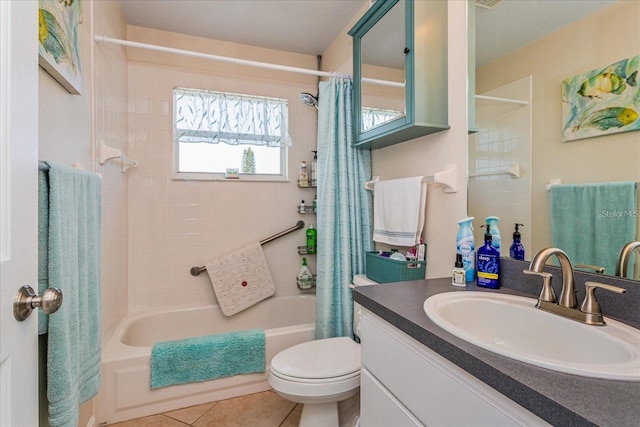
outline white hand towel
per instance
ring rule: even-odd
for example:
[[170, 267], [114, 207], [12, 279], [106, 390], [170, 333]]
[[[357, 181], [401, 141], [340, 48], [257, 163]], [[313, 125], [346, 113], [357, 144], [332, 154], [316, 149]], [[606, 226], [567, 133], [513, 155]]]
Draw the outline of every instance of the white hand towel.
[[409, 247], [419, 243], [425, 220], [425, 211], [427, 184], [422, 182], [422, 177], [412, 177], [399, 179], [380, 181], [375, 184], [374, 209], [374, 229], [373, 240], [377, 242]]
[[273, 295], [276, 289], [272, 276], [260, 244], [256, 243], [226, 255], [212, 262], [205, 264], [208, 273], [217, 299], [224, 315], [231, 316]]

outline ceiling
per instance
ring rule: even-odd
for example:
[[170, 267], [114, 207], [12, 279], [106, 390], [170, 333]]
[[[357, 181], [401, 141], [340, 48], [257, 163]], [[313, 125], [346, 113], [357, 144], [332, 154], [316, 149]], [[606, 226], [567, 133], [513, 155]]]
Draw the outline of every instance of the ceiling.
[[[128, 24], [133, 25], [279, 50], [315, 55], [322, 54], [339, 33], [346, 27], [350, 19], [370, 0], [119, 0]], [[477, 8], [476, 62], [479, 67], [498, 58], [595, 11], [611, 4], [618, 0], [504, 0], [491, 10]]]

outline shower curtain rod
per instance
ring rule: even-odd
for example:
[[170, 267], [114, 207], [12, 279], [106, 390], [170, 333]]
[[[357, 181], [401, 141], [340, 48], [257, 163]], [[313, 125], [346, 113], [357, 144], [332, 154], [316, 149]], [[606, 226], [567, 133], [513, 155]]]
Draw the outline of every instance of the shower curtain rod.
[[[316, 70], [312, 70], [296, 67], [267, 63], [256, 61], [240, 59], [186, 50], [131, 41], [113, 38], [99, 35], [95, 35], [93, 39], [97, 42], [108, 43], [131, 47], [157, 51], [205, 59], [231, 63], [242, 65], [268, 69], [324, 77], [330, 77], [333, 73]], [[387, 86], [398, 87], [404, 87], [404, 83], [395, 82], [370, 78], [362, 78], [363, 82]]]

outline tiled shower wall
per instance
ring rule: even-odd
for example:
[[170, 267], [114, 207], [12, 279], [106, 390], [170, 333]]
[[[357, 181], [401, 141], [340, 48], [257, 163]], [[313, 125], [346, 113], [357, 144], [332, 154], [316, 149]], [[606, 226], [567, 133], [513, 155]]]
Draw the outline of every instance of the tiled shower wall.
[[[501, 255], [508, 257], [515, 223], [525, 224], [520, 230], [525, 251], [531, 248], [531, 105], [526, 105], [477, 99], [476, 104], [477, 124], [480, 132], [469, 137], [469, 173], [488, 173], [506, 170], [517, 162], [520, 166], [520, 177], [515, 179], [509, 174], [469, 177], [468, 192], [469, 215], [474, 216], [476, 247], [482, 244], [484, 231], [479, 229], [486, 217], [494, 215], [500, 217], [499, 226], [502, 240]], [[526, 77], [516, 81], [484, 93], [482, 95], [518, 100], [531, 101], [531, 77]]]
[[[194, 277], [190, 275], [190, 267], [203, 265], [208, 261], [293, 226], [301, 219], [315, 225], [315, 215], [298, 215], [296, 208], [303, 198], [310, 204], [316, 189], [300, 189], [297, 185], [298, 166], [302, 160], [311, 161], [316, 144], [317, 111], [297, 101], [300, 92], [317, 93], [315, 78], [309, 79], [307, 84], [288, 80], [286, 73], [277, 79], [216, 72], [216, 63], [209, 64], [210, 69], [202, 70], [184, 67], [179, 57], [172, 57], [172, 65], [130, 60], [128, 66], [129, 99], [128, 104], [128, 143], [130, 157], [138, 161], [139, 166], [129, 172], [128, 212], [129, 220], [129, 311], [212, 304], [216, 302], [207, 273]], [[175, 86], [284, 98], [289, 101], [289, 123], [293, 146], [289, 148], [289, 182], [207, 181], [182, 181], [173, 179], [172, 91]], [[296, 247], [305, 243], [304, 230], [300, 230], [269, 243], [263, 248], [277, 287], [277, 295], [299, 295], [295, 280], [301, 261]], [[314, 271], [315, 260], [312, 254], [309, 260]]]
[[[128, 224], [127, 193], [128, 175], [122, 173], [119, 164], [111, 160], [102, 165], [94, 160], [95, 171], [102, 175], [103, 207], [102, 253], [103, 257], [102, 272], [102, 321], [104, 343], [108, 339], [128, 310], [127, 304], [128, 280], [127, 276], [128, 254], [127, 242]], [[101, 43], [94, 43], [94, 58], [93, 62], [94, 88], [94, 159], [97, 159], [97, 145], [101, 142], [127, 152], [127, 65], [125, 48], [116, 45]], [[126, 25], [117, 2], [111, 1], [93, 2], [94, 10], [94, 33], [117, 38], [126, 38]]]

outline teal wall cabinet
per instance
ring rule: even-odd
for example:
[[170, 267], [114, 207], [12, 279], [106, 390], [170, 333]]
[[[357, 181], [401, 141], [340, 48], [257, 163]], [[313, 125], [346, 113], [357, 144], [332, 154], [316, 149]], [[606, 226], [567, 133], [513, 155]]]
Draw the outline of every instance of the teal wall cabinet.
[[[354, 147], [372, 149], [381, 148], [448, 129], [447, 1], [377, 0], [348, 33], [353, 39], [354, 77], [354, 99], [353, 103]], [[366, 118], [372, 111], [384, 119], [375, 122]]]

